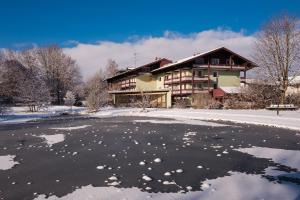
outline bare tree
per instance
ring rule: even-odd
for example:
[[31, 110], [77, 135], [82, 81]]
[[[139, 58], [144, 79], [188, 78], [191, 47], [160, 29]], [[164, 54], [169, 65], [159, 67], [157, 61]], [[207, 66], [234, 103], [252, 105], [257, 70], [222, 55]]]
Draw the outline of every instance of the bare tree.
[[75, 96], [72, 91], [67, 91], [64, 99], [66, 105], [70, 106], [72, 112], [72, 107], [74, 104], [76, 100]]
[[86, 88], [87, 94], [87, 105], [90, 111], [97, 111], [102, 107], [106, 105], [108, 101], [108, 95], [106, 83], [104, 81], [103, 73], [100, 72], [96, 74], [88, 80], [86, 85], [87, 89]]
[[106, 79], [107, 77], [111, 77], [115, 75], [116, 75], [119, 69], [118, 68], [118, 64], [116, 63], [117, 62], [111, 59], [109, 59], [106, 66], [105, 73]]
[[255, 52], [254, 56], [258, 64], [261, 65], [259, 74], [261, 75], [263, 79], [271, 84], [276, 86], [280, 91], [280, 104], [285, 104], [286, 98], [286, 92], [288, 87], [295, 77], [300, 74], [300, 31], [297, 25], [298, 19], [287, 15], [283, 15], [278, 17], [277, 17], [270, 21], [265, 25], [257, 36], [255, 47]]
[[19, 62], [15, 60], [6, 60], [0, 64], [0, 96], [3, 98], [7, 99], [7, 101], [11, 103], [15, 103], [20, 95], [20, 88], [21, 82], [25, 79], [26, 73], [26, 68]]
[[150, 96], [151, 95], [149, 95], [142, 90], [140, 90], [140, 101], [138, 101], [138, 106], [143, 109], [141, 110], [144, 112], [146, 112], [146, 108], [150, 107], [151, 105], [150, 100], [151, 102]]
[[38, 52], [38, 57], [41, 67], [45, 72], [46, 81], [47, 85], [50, 89], [51, 94], [55, 99], [54, 103], [59, 104], [63, 104], [63, 98], [68, 90], [74, 90], [74, 88], [82, 83], [82, 78], [79, 71], [79, 68], [74, 60], [63, 52], [62, 49], [57, 46], [51, 46], [51, 47], [39, 49]]

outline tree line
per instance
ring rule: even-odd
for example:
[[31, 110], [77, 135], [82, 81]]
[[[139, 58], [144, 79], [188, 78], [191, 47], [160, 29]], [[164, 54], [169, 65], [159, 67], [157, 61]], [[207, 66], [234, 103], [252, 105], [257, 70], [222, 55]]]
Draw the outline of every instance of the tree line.
[[29, 107], [31, 111], [37, 111], [40, 107], [50, 105], [48, 104], [57, 105], [69, 104], [74, 101], [74, 105], [80, 105], [82, 100], [87, 98], [88, 102], [88, 106], [92, 109], [96, 109], [108, 102], [108, 94], [104, 99], [104, 94], [107, 94], [105, 80], [106, 77], [114, 75], [118, 69], [117, 63], [113, 60], [109, 60], [107, 66], [104, 71], [100, 71], [88, 79], [86, 83], [84, 82], [78, 65], [74, 59], [64, 53], [60, 47], [54, 45], [49, 47], [28, 49], [21, 51], [5, 50], [0, 52], [0, 105], [25, 105]]

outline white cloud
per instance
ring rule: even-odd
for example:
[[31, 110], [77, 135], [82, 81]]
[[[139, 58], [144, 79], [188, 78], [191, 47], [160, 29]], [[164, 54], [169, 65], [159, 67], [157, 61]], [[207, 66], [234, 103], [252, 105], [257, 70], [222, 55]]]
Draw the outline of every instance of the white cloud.
[[100, 41], [94, 44], [76, 43], [75, 47], [65, 48], [64, 51], [78, 61], [84, 77], [86, 78], [101, 68], [103, 69], [110, 58], [116, 60], [121, 68], [130, 67], [134, 67], [134, 53], [137, 52], [137, 66], [152, 61], [157, 57], [163, 57], [175, 60], [193, 55], [195, 53], [200, 53], [217, 47], [224, 46], [247, 57], [250, 57], [252, 49], [252, 45], [254, 40], [254, 36], [247, 36], [243, 31], [237, 32], [221, 29], [213, 29], [196, 33], [192, 33], [188, 35], [183, 35], [174, 32], [166, 31], [164, 35], [160, 37], [149, 37], [137, 38], [133, 41], [127, 41], [119, 43], [108, 41]]

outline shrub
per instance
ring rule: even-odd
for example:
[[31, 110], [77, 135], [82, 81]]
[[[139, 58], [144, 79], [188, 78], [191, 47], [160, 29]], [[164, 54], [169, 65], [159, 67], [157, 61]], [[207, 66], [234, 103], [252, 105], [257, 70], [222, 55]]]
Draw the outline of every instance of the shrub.
[[214, 99], [210, 94], [206, 93], [204, 94], [196, 94], [192, 96], [192, 107], [199, 109], [217, 109], [222, 108], [222, 103], [219, 101]]
[[180, 98], [179, 99], [175, 99], [174, 107], [177, 108], [185, 108], [189, 106], [190, 104], [188, 99]]

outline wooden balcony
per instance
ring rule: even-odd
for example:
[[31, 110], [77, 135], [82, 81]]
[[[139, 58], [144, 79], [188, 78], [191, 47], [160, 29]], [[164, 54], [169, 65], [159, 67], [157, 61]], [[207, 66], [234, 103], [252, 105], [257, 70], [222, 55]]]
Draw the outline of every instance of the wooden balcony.
[[125, 88], [129, 88], [136, 87], [136, 83], [124, 83], [126, 84], [121, 84], [121, 88], [124, 89]]
[[204, 93], [208, 93], [208, 87], [204, 87], [201, 89], [194, 89], [194, 91], [191, 89], [182, 89], [180, 93], [180, 90], [172, 90], [172, 95], [179, 95], [181, 94], [182, 95], [195, 93], [194, 94]]
[[[193, 81], [193, 77], [191, 76], [183, 76], [185, 77], [181, 77], [181, 81], [180, 82], [180, 78], [176, 78], [165, 80], [165, 84], [170, 84], [184, 82], [191, 82]], [[208, 76], [201, 76], [203, 77], [194, 76], [194, 82], [197, 82], [208, 81]]]
[[[227, 70], [236, 70], [240, 71], [245, 70], [245, 66], [235, 65], [232, 66], [228, 65], [210, 65], [211, 70], [212, 69]], [[200, 69], [207, 69], [208, 67], [208, 65], [206, 64], [194, 64], [193, 67]]]

